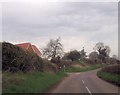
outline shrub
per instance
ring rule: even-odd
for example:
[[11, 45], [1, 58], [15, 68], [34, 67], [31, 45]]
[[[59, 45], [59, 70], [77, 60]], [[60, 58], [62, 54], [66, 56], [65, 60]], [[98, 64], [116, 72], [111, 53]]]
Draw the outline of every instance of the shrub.
[[36, 53], [31, 53], [27, 51], [25, 51], [21, 48], [17, 46], [10, 43], [4, 42], [2, 44], [2, 70], [5, 71], [6, 71], [6, 70], [11, 72], [22, 71], [26, 72], [34, 70], [42, 70], [42, 59], [35, 54]]
[[106, 72], [114, 74], [120, 74], [120, 65], [112, 65], [114, 66], [109, 66], [102, 69], [103, 72]]
[[113, 83], [119, 86], [120, 86], [120, 74], [119, 76], [120, 72], [120, 65], [112, 65], [114, 66], [109, 66], [104, 68], [97, 72], [97, 76], [101, 78], [106, 81]]
[[58, 70], [57, 65], [51, 62], [46, 59], [43, 59], [43, 69], [42, 67], [43, 71], [52, 72], [57, 72]]

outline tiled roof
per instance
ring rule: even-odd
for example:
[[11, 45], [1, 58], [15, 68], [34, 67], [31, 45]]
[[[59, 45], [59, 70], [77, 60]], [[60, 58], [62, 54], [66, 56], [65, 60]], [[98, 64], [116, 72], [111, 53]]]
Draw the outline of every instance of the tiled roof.
[[42, 54], [39, 50], [35, 45], [31, 45], [32, 44], [30, 43], [24, 43], [20, 44], [15, 44], [20, 47], [24, 50], [28, 50], [28, 46], [29, 48], [30, 44], [34, 52], [40, 57]]
[[24, 43], [20, 44], [15, 44], [25, 50], [27, 50], [30, 44], [31, 45], [30, 43], [29, 43]]
[[32, 45], [32, 47], [35, 53], [39, 56], [43, 55], [42, 54], [35, 45]]

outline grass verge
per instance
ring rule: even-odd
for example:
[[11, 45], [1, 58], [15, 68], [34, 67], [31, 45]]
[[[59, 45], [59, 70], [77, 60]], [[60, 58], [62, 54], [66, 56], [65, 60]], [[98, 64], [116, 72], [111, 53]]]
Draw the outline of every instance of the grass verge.
[[114, 74], [102, 71], [103, 70], [101, 70], [97, 72], [97, 76], [103, 79], [104, 80], [114, 84], [120, 86], [120, 75], [118, 74]]
[[91, 65], [84, 68], [76, 67], [74, 67], [72, 66], [66, 69], [66, 72], [83, 72], [92, 70], [103, 67], [104, 66], [106, 65], [98, 64], [94, 64], [96, 65]]
[[35, 72], [30, 74], [20, 73], [22, 72], [16, 73], [3, 73], [3, 80], [2, 84], [3, 82], [2, 92], [5, 93], [43, 93], [50, 89], [52, 86], [59, 82], [62, 78], [66, 76], [66, 74], [62, 71], [59, 72], [55, 74], [46, 72]]

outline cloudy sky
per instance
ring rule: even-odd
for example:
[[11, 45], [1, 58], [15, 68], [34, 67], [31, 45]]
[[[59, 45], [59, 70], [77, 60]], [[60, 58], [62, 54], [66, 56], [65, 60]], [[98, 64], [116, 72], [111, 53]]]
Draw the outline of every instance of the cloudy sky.
[[64, 50], [67, 51], [75, 49], [80, 50], [84, 47], [86, 52], [89, 53], [94, 50], [93, 49], [93, 48], [97, 42], [102, 42], [111, 47], [111, 55], [116, 54], [117, 56], [118, 50], [118, 16], [118, 3], [108, 2], [52, 2], [34, 3], [36, 2], [29, 3], [25, 3], [15, 2], [17, 3], [11, 2], [13, 3], [3, 3], [2, 6], [2, 15], [3, 41], [7, 41], [13, 43], [13, 44], [25, 42], [30, 42], [40, 48], [44, 48], [49, 41], [51, 39], [55, 39], [59, 37], [61, 37], [61, 41], [64, 47]]

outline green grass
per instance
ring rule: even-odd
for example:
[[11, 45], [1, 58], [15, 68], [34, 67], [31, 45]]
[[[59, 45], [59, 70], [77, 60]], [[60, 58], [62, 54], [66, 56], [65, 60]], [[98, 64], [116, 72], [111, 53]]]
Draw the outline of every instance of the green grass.
[[97, 72], [97, 76], [101, 78], [106, 81], [113, 83], [119, 86], [120, 86], [120, 75], [118, 74], [114, 74], [106, 72], [104, 72], [101, 70]]
[[84, 66], [88, 65], [82, 60], [79, 60], [78, 63], [83, 66]]
[[105, 66], [100, 64], [96, 64], [94, 65], [90, 65], [84, 68], [74, 67], [72, 66], [66, 69], [66, 72], [83, 72], [92, 70]]
[[61, 71], [57, 73], [56, 74], [44, 72], [35, 72], [30, 74], [20, 73], [21, 72], [17, 73], [13, 73], [15, 74], [10, 73], [6, 72], [8, 73], [3, 73], [3, 87], [2, 89], [3, 93], [43, 93], [50, 89], [51, 87], [57, 83], [65, 76], [66, 76], [65, 73], [64, 73]]

